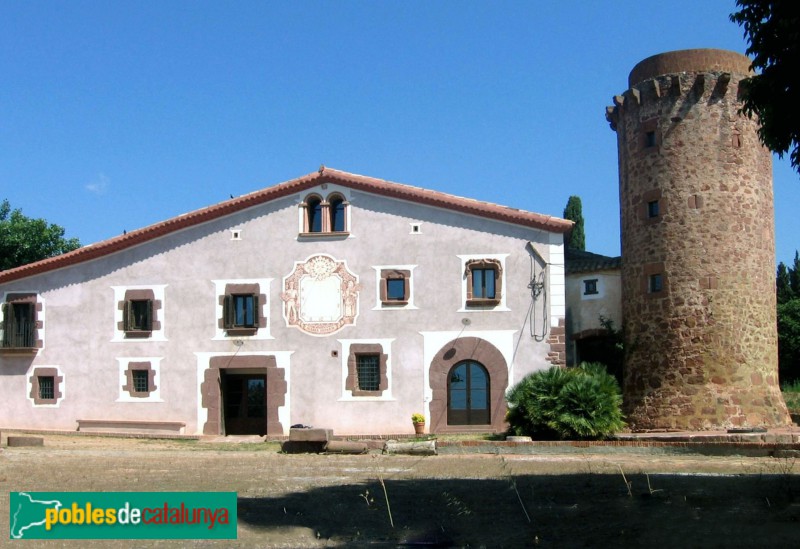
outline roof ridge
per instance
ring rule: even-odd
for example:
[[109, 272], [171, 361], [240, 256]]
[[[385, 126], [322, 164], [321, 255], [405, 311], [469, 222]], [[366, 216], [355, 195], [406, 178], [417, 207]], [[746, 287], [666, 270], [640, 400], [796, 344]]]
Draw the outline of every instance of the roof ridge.
[[70, 252], [0, 272], [0, 283], [16, 280], [99, 258], [138, 245], [179, 230], [197, 225], [259, 205], [306, 189], [324, 181], [332, 181], [354, 189], [440, 208], [448, 208], [463, 213], [548, 231], [564, 233], [572, 227], [572, 222], [561, 218], [536, 213], [405, 184], [329, 168], [323, 165], [317, 171], [205, 207], [76, 249]]

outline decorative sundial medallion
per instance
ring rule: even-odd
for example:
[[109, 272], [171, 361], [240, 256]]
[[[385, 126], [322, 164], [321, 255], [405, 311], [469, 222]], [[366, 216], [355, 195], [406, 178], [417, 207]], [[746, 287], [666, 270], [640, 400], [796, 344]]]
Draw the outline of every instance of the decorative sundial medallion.
[[348, 270], [344, 261], [337, 261], [333, 257], [323, 254], [311, 256], [304, 262], [295, 262], [294, 270], [284, 279], [281, 297], [284, 304], [283, 313], [287, 326], [294, 326], [311, 335], [325, 336], [336, 332], [346, 325], [353, 324], [358, 313], [358, 300], [360, 288], [357, 276]]

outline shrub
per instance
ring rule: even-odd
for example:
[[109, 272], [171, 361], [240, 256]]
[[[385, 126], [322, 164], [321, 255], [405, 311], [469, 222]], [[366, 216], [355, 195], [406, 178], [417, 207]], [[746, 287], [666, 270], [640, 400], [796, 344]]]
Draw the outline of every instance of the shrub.
[[507, 418], [511, 434], [535, 436], [540, 439], [594, 439], [605, 438], [624, 428], [624, 424], [621, 409], [622, 399], [619, 385], [614, 377], [607, 373], [604, 365], [597, 363], [584, 363], [577, 367], [567, 369], [556, 366], [528, 375], [509, 391], [507, 398], [509, 409]]

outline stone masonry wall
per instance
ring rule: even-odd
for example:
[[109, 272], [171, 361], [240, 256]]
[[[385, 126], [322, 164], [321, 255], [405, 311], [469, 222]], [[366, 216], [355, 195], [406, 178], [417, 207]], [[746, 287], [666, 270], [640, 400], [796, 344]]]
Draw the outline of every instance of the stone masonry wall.
[[[625, 353], [624, 400], [628, 423], [635, 430], [671, 429], [688, 430], [771, 427], [789, 424], [789, 417], [778, 386], [772, 177], [771, 154], [758, 142], [756, 121], [739, 115], [738, 87], [750, 62], [743, 55], [717, 50], [691, 50], [666, 53], [643, 61], [631, 72], [631, 86], [606, 113], [618, 136], [623, 267], [622, 271]], [[675, 71], [664, 75], [664, 66]]]

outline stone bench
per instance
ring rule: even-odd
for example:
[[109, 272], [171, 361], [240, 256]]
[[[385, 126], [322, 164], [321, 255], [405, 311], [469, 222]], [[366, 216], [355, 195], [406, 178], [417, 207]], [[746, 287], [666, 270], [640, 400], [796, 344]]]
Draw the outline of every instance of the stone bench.
[[7, 447], [19, 447], [42, 446], [44, 445], [44, 441], [43, 437], [29, 436], [8, 436], [7, 441]]
[[90, 433], [119, 433], [142, 434], [184, 434], [185, 423], [177, 421], [124, 420], [96, 419], [77, 419], [78, 431]]
[[309, 452], [320, 453], [325, 451], [329, 442], [333, 437], [333, 430], [320, 428], [290, 428], [289, 440], [283, 443], [282, 450], [287, 453], [302, 453]]

